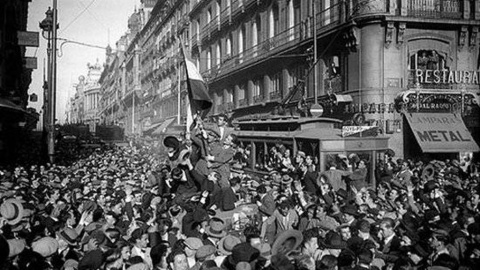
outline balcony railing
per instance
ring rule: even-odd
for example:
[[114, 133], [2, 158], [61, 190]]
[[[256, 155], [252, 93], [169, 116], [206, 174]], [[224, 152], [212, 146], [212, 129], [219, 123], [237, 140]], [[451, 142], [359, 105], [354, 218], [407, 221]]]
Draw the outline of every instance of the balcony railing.
[[445, 18], [458, 19], [462, 18], [462, 8], [464, 1], [462, 0], [408, 0], [407, 5], [407, 12], [408, 16], [428, 18]]

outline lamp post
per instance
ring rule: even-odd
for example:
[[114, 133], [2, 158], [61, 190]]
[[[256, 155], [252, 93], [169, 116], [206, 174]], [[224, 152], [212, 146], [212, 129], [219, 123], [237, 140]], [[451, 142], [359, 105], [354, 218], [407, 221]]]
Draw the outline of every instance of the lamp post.
[[47, 139], [49, 162], [53, 163], [55, 154], [55, 122], [56, 88], [56, 60], [57, 38], [57, 30], [58, 26], [57, 21], [57, 0], [53, 0], [53, 8], [49, 8], [46, 13], [46, 17], [39, 25], [42, 30], [42, 36], [47, 39], [48, 74], [47, 101], [44, 113], [48, 114], [48, 116], [43, 119], [48, 121], [44, 124], [48, 132]]

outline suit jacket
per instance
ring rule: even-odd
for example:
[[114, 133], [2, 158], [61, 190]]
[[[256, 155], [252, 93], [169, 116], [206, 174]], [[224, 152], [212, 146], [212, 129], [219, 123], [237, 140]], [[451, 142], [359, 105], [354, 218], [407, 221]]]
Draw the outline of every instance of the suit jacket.
[[275, 201], [271, 193], [267, 193], [261, 200], [262, 205], [258, 207], [258, 210], [263, 214], [267, 216], [271, 216], [275, 210]]
[[344, 177], [351, 175], [351, 172], [335, 169], [329, 169], [322, 174], [326, 176], [334, 191], [338, 191], [340, 189], [345, 189], [346, 191], [346, 183], [344, 179]]
[[305, 187], [304, 190], [305, 191], [311, 194], [316, 194], [318, 189], [317, 186], [316, 181], [318, 174], [317, 172], [313, 171], [307, 171], [304, 176], [303, 179], [303, 183]]
[[375, 257], [382, 259], [387, 263], [393, 263], [397, 260], [398, 260], [400, 253], [401, 241], [399, 237], [395, 235], [392, 240], [385, 244], [382, 243], [380, 250], [379, 248], [380, 254], [375, 254]]
[[231, 187], [221, 188], [221, 192], [217, 193], [218, 194], [216, 195], [221, 197], [216, 200], [217, 204], [217, 207], [223, 211], [229, 211], [235, 209], [235, 202], [237, 201], [237, 197], [235, 193]]

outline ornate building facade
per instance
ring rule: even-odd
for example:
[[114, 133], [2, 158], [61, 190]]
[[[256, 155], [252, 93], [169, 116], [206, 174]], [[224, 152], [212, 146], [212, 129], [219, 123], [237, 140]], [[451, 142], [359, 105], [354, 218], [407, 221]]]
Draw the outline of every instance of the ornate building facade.
[[[207, 83], [214, 103], [210, 116], [227, 113], [235, 121], [272, 115], [297, 116], [315, 102], [313, 97], [318, 96], [324, 115], [341, 119], [349, 125], [376, 126], [381, 134], [389, 137], [390, 147], [401, 157], [415, 157], [426, 148], [416, 134], [416, 125], [405, 115], [428, 116], [433, 113], [439, 116], [445, 114], [459, 116], [471, 135], [478, 141], [480, 121], [478, 117], [479, 88], [479, 52], [480, 0], [290, 0], [193, 0], [189, 1], [159, 1], [152, 10], [150, 18], [128, 46], [124, 62], [118, 66], [125, 69], [127, 99], [122, 103], [131, 123], [138, 126], [130, 130], [139, 132], [162, 128], [165, 121], [172, 118], [183, 119], [185, 85], [183, 69], [179, 63], [179, 40], [183, 41]], [[422, 136], [426, 141], [436, 142], [436, 136]], [[449, 153], [439, 145], [433, 152]], [[134, 98], [130, 101], [128, 91], [134, 91]]]

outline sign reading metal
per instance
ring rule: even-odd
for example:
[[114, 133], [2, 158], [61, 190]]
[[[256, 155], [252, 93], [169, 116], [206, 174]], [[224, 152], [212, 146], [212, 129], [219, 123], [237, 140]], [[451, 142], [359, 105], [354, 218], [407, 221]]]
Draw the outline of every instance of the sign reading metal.
[[446, 113], [408, 113], [405, 114], [416, 139], [424, 152], [437, 152], [452, 153], [464, 151], [479, 151], [479, 147], [472, 137], [465, 125], [462, 119], [459, 115]]
[[17, 31], [18, 45], [22, 46], [39, 47], [39, 32], [19, 31]]

